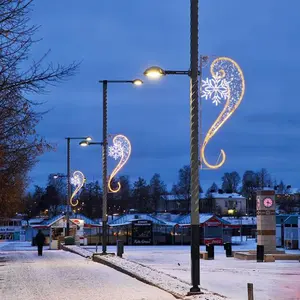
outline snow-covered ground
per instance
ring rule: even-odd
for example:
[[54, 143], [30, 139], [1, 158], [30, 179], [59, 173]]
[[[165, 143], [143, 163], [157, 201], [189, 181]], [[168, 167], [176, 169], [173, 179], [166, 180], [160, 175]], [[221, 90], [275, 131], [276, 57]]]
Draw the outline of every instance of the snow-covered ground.
[[[215, 260], [211, 261], [207, 261], [201, 260], [201, 274], [200, 278], [202, 287], [208, 290], [224, 295], [233, 300], [242, 300], [247, 299], [247, 283], [254, 283], [255, 300], [300, 300], [300, 263], [297, 261], [278, 261], [274, 263], [257, 263], [254, 261], [243, 261], [225, 257], [224, 250], [222, 246], [215, 246]], [[178, 278], [183, 281], [189, 284], [190, 280], [190, 246], [125, 246], [125, 252], [123, 257], [128, 260], [136, 262]], [[11, 250], [18, 255], [19, 251], [29, 250], [34, 251], [32, 255], [36, 255], [36, 247], [31, 247], [31, 243], [6, 242], [8, 243], [0, 243], [0, 257], [2, 251], [7, 251]], [[233, 250], [242, 250], [255, 249], [256, 245], [253, 241], [249, 241], [237, 246], [233, 246]], [[116, 253], [116, 246], [108, 246], [108, 252]], [[45, 250], [45, 257], [53, 253], [61, 251]], [[95, 252], [95, 246], [87, 246], [86, 249], [92, 252]], [[299, 253], [300, 251], [294, 250], [289, 250], [288, 253]], [[77, 257], [87, 263], [88, 260], [81, 257]], [[101, 253], [101, 245], [97, 250]], [[25, 251], [22, 255], [31, 252]], [[205, 246], [200, 248], [205, 251]], [[0, 277], [2, 269], [0, 265]]]
[[71, 253], [60, 250], [56, 250], [46, 251], [42, 257], [37, 256], [37, 251], [16, 251], [4, 252], [0, 248], [0, 300], [39, 300], [43, 299], [50, 300], [80, 300], [84, 299], [103, 300], [175, 300], [173, 296], [161, 290], [136, 280], [113, 269]]
[[[1, 241], [0, 244], [0, 251], [37, 251], [37, 247], [35, 246], [31, 246], [31, 242], [27, 242], [11, 241]], [[45, 245], [44, 250], [48, 250], [50, 246], [46, 246]]]
[[[300, 300], [300, 263], [297, 261], [277, 261], [274, 263], [256, 263], [256, 261], [243, 261], [232, 258], [225, 258], [224, 248], [220, 246], [215, 246], [215, 260], [211, 261], [201, 260], [200, 264], [201, 272], [200, 281], [203, 288], [226, 296], [233, 300], [240, 300], [247, 299], [247, 283], [254, 283], [254, 290], [255, 300]], [[125, 246], [125, 252], [123, 257], [128, 260], [137, 262], [176, 277], [188, 283], [190, 282], [190, 246]], [[249, 241], [248, 243], [233, 247], [233, 250], [242, 250], [255, 249], [256, 246], [254, 242]], [[107, 251], [115, 252], [116, 246], [110, 246]], [[89, 251], [94, 251], [96, 247], [88, 247]], [[300, 251], [287, 251], [287, 252], [296, 253]], [[200, 248], [204, 250], [205, 246]], [[99, 253], [102, 248], [98, 249]]]

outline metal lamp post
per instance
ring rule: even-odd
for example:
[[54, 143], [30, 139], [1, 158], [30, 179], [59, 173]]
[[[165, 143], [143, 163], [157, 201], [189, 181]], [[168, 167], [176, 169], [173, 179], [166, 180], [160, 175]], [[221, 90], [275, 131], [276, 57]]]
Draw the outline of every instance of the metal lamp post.
[[102, 144], [102, 186], [103, 190], [102, 211], [102, 254], [107, 254], [107, 196], [108, 192], [107, 181], [107, 135], [108, 135], [107, 130], [107, 121], [108, 117], [107, 112], [107, 95], [108, 83], [129, 83], [138, 86], [142, 85], [143, 81], [139, 79], [133, 80], [100, 80], [99, 83], [102, 83], [103, 89], [103, 139], [101, 143], [81, 143], [80, 142], [81, 146], [86, 146], [96, 144]]
[[152, 67], [147, 69], [143, 74], [150, 78], [155, 79], [165, 75], [188, 75], [190, 78], [190, 153], [191, 175], [191, 278], [192, 286], [190, 290], [191, 295], [200, 293], [199, 283], [200, 285], [200, 257], [199, 248], [200, 244], [199, 227], [199, 160], [199, 113], [198, 96], [199, 90], [198, 77], [199, 73], [198, 56], [198, 48], [199, 44], [198, 31], [198, 14], [199, 0], [190, 0], [190, 71], [176, 71], [164, 70], [159, 67]]
[[70, 235], [69, 234], [70, 229], [69, 218], [70, 203], [71, 193], [71, 150], [70, 146], [71, 140], [83, 140], [90, 141], [93, 139], [90, 137], [68, 137], [64, 138], [67, 140], [67, 195], [66, 206], [67, 210], [66, 215], [66, 236]]

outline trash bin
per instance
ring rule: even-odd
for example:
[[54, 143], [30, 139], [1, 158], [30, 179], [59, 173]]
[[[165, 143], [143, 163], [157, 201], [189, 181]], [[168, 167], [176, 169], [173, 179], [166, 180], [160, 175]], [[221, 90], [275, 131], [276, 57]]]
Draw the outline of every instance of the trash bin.
[[232, 257], [233, 256], [232, 253], [232, 244], [230, 243], [226, 243], [226, 249], [225, 247], [226, 253], [226, 257]]
[[121, 257], [122, 259], [122, 255], [124, 252], [124, 242], [120, 240], [117, 240], [117, 256]]
[[208, 253], [208, 260], [214, 260], [214, 246], [213, 244], [209, 244], [206, 246], [206, 250]]
[[264, 260], [264, 245], [257, 245], [257, 262], [263, 262]]

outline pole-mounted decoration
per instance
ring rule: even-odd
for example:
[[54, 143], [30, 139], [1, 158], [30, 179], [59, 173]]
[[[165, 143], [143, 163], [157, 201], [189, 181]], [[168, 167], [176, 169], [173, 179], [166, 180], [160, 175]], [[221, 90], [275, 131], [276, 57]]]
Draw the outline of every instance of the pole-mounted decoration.
[[209, 141], [230, 117], [239, 106], [243, 98], [245, 90], [245, 82], [243, 72], [237, 63], [233, 60], [227, 57], [218, 57], [211, 63], [210, 70], [212, 77], [210, 80], [209, 78], [202, 80], [201, 97], [206, 99], [211, 99], [213, 103], [217, 106], [226, 100], [225, 106], [209, 130], [203, 142], [201, 149], [201, 161], [203, 161], [208, 168], [213, 169], [220, 168], [224, 163], [226, 159], [225, 151], [222, 148], [220, 155], [222, 160], [214, 165], [208, 163], [205, 157], [205, 149]]
[[73, 202], [75, 196], [83, 186], [86, 180], [84, 174], [80, 171], [76, 171], [73, 173], [73, 177], [71, 179], [71, 184], [75, 186], [75, 190], [72, 195], [70, 199], [70, 204], [74, 207], [78, 205], [79, 201], [78, 202], [77, 198], [75, 202]]
[[131, 152], [131, 144], [129, 140], [126, 136], [122, 135], [116, 135], [113, 139], [113, 145], [108, 147], [108, 156], [111, 157], [116, 160], [120, 159], [117, 165], [112, 172], [112, 173], [109, 177], [108, 183], [108, 187], [109, 191], [113, 193], [117, 193], [121, 188], [121, 185], [119, 181], [117, 184], [117, 188], [115, 189], [111, 186], [112, 180], [120, 170], [121, 170], [128, 160], [130, 156]]

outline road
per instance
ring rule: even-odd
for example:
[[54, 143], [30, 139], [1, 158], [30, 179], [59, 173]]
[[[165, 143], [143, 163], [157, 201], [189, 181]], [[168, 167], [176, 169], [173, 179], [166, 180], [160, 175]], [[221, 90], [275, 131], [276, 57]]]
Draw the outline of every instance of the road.
[[173, 296], [159, 289], [145, 284], [106, 266], [91, 261], [71, 253], [58, 250], [45, 251], [42, 257], [37, 256], [37, 251], [9, 251], [3, 252], [3, 248], [0, 253], [0, 300], [38, 300], [42, 299], [53, 300], [79, 300], [83, 299], [100, 300], [175, 300]]

